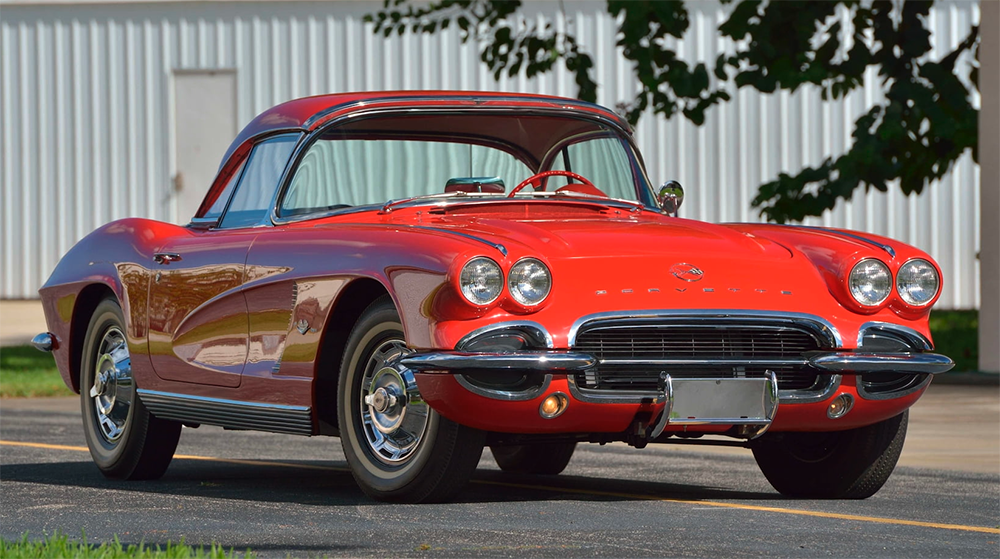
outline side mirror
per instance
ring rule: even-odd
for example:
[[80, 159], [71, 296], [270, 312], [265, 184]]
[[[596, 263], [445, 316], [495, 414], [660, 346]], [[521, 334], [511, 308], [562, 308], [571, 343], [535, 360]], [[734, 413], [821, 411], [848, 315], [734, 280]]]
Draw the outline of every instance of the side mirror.
[[664, 212], [675, 217], [684, 199], [684, 190], [680, 183], [671, 179], [661, 185], [657, 195], [657, 200], [660, 207]]

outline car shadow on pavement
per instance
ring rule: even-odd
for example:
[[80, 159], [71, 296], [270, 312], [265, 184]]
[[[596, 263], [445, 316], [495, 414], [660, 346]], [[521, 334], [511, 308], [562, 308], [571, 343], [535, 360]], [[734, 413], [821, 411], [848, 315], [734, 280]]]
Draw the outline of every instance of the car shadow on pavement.
[[[125, 481], [109, 480], [101, 475], [91, 461], [3, 465], [0, 475], [3, 481], [138, 492], [219, 499], [236, 499], [260, 502], [282, 502], [321, 506], [352, 506], [375, 503], [359, 490], [344, 462], [288, 461], [278, 465], [175, 459], [162, 479], [149, 481]], [[554, 476], [519, 475], [480, 469], [466, 489], [453, 501], [457, 503], [480, 503], [560, 500], [599, 501], [683, 500], [687, 501], [732, 500], [764, 501], [781, 499], [780, 494], [741, 491], [719, 487], [566, 475]]]

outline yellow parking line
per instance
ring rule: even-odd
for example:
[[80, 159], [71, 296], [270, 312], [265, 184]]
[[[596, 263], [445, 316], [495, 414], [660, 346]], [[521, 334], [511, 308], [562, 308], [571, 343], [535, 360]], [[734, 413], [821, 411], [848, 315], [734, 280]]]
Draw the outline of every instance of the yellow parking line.
[[0, 440], [0, 445], [29, 447], [55, 450], [90, 451], [87, 447], [63, 445], [59, 445], [40, 443], [35, 443]]
[[548, 491], [626, 498], [636, 500], [644, 500], [701, 505], [705, 506], [757, 511], [855, 521], [966, 531], [1000, 534], [1000, 528], [994, 528], [952, 524], [948, 524], [909, 520], [855, 515], [783, 508], [689, 499], [678, 499], [654, 496], [585, 489], [581, 489], [480, 480], [474, 480], [475, 483], [525, 489], [544, 489]]
[[[341, 471], [345, 472], [349, 471], [348, 469], [308, 464], [302, 464], [256, 460], [251, 460], [231, 459], [191, 455], [174, 454], [175, 459], [208, 461], [235, 464], [261, 466], [286, 467], [331, 471]], [[28, 447], [45, 449], [89, 452], [89, 448], [80, 446], [60, 445], [0, 440], [0, 445]]]
[[[634, 500], [645, 500], [755, 511], [853, 521], [974, 532], [993, 534], [1000, 534], [1000, 528], [929, 522], [804, 510], [689, 499], [678, 499], [646, 495], [541, 485], [523, 484], [483, 480], [471, 480], [476, 484], [513, 488], [622, 498]], [[350, 470], [344, 468], [283, 462], [231, 459], [191, 455], [175, 455], [174, 459], [197, 460], [245, 465], [283, 467], [345, 472]], [[0, 440], [0, 445], [28, 447], [45, 449], [89, 452], [88, 447]]]

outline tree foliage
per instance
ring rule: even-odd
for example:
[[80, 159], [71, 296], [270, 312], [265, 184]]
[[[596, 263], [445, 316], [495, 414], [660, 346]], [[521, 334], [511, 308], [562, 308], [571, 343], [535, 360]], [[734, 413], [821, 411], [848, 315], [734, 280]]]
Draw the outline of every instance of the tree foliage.
[[[840, 98], [862, 85], [867, 68], [876, 68], [885, 91], [884, 100], [856, 119], [851, 149], [792, 175], [781, 173], [776, 179], [761, 185], [753, 203], [768, 220], [783, 222], [822, 214], [861, 187], [886, 191], [896, 180], [905, 194], [920, 193], [928, 183], [945, 175], [967, 149], [977, 161], [978, 112], [971, 103], [971, 88], [978, 87], [975, 62], [968, 76], [959, 76], [955, 64], [967, 53], [978, 59], [978, 27], [972, 27], [964, 41], [940, 60], [931, 59], [931, 34], [927, 24], [932, 2], [919, 0], [883, 1], [776, 2], [741, 0], [733, 5], [717, 32], [734, 45], [710, 65], [703, 61], [691, 65], [679, 57], [669, 38], [682, 39], [690, 25], [687, 8], [681, 0], [607, 0], [607, 11], [618, 21], [617, 44], [632, 65], [639, 87], [636, 96], [618, 106], [633, 124], [647, 111], [670, 118], [678, 113], [700, 126], [709, 107], [729, 100], [732, 88], [750, 87], [762, 92], [793, 91], [806, 84], [819, 88], [824, 100]], [[593, 80], [593, 58], [570, 31], [559, 31], [549, 23], [540, 26], [523, 15], [520, 0], [436, 0], [417, 8], [408, 0], [386, 0], [384, 9], [369, 17], [378, 33], [433, 33], [454, 24], [460, 27], [462, 42], [475, 41], [480, 47], [481, 59], [497, 78], [525, 73], [528, 78], [551, 70], [560, 60], [574, 76], [581, 100], [596, 101], [598, 84]], [[847, 19], [838, 16], [846, 8]]]

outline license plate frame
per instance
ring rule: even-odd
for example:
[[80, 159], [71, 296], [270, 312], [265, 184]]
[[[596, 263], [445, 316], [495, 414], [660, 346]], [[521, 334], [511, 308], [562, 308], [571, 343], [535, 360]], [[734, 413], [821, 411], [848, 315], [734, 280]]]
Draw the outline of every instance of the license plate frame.
[[667, 425], [757, 425], [763, 427], [769, 426], [775, 416], [779, 402], [776, 374], [770, 370], [764, 378], [674, 378], [666, 374], [661, 377], [661, 400], [665, 405], [652, 434], [655, 439]]

